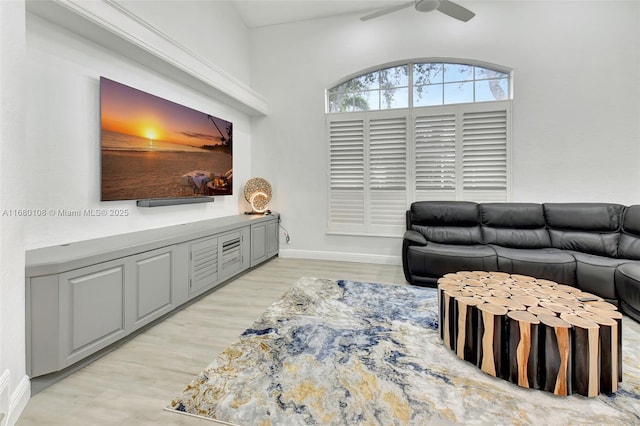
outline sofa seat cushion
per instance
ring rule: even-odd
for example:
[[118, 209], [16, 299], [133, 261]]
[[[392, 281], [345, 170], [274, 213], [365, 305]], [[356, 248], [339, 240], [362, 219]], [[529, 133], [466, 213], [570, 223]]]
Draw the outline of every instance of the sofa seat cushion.
[[576, 265], [575, 258], [570, 254], [564, 251], [552, 248], [532, 249], [516, 249], [490, 245], [497, 255], [497, 262], [498, 270], [504, 272], [532, 276], [537, 278], [548, 279], [563, 284], [575, 286], [575, 277]]
[[615, 283], [617, 295], [620, 301], [621, 310], [631, 317], [640, 322], [640, 262], [631, 262], [620, 265], [616, 270], [615, 275]]
[[615, 282], [615, 270], [619, 265], [630, 262], [631, 260], [610, 258], [601, 256], [586, 254], [578, 252], [570, 252], [576, 260], [576, 276], [577, 286], [584, 291], [589, 292], [610, 300], [616, 299]]
[[429, 243], [425, 246], [409, 246], [407, 250], [407, 257], [409, 268], [409, 272], [411, 276], [419, 276], [433, 278], [439, 278], [446, 273], [455, 272], [463, 270], [496, 270], [496, 255], [493, 249], [484, 245], [457, 245], [433, 243]]

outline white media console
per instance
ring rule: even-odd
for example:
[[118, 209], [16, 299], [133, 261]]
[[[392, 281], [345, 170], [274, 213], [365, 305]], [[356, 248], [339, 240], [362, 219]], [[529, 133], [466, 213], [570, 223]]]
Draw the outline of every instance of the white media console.
[[91, 361], [128, 336], [241, 273], [279, 254], [279, 215], [238, 215], [107, 237], [26, 251], [26, 363], [34, 394]]

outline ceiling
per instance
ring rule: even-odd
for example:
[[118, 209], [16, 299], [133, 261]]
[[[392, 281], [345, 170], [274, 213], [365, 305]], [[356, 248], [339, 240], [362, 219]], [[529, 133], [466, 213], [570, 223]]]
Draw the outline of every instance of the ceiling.
[[231, 0], [248, 28], [252, 28], [324, 18], [350, 14], [354, 14], [354, 19], [376, 10], [405, 3], [411, 0]]

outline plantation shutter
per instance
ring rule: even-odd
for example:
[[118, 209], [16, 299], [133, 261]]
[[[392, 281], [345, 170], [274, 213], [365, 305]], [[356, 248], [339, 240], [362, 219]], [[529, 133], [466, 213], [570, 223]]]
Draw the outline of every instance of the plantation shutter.
[[329, 230], [340, 232], [365, 232], [365, 168], [364, 159], [365, 123], [364, 119], [333, 119], [328, 122], [329, 157]]
[[329, 142], [329, 222], [328, 231], [333, 233], [399, 236], [404, 229], [405, 211], [409, 202], [427, 200], [460, 200], [482, 202], [504, 202], [509, 200], [509, 151], [511, 101], [503, 101], [416, 108], [411, 110], [377, 111], [328, 115], [327, 130]]
[[508, 171], [507, 167], [508, 149], [507, 143], [508, 137], [508, 110], [502, 109], [481, 110], [462, 113], [462, 183], [463, 199], [480, 202], [502, 202], [507, 201], [507, 191]]
[[442, 113], [432, 115], [418, 115], [414, 121], [415, 159], [414, 163], [415, 185], [415, 200], [456, 200], [456, 113]]
[[368, 181], [369, 195], [367, 204], [368, 220], [368, 231], [378, 234], [387, 235], [401, 235], [405, 225], [405, 213], [407, 206], [407, 120], [406, 114], [391, 116], [386, 112], [381, 118], [369, 118], [368, 129], [368, 148], [369, 158], [368, 165], [369, 172]]

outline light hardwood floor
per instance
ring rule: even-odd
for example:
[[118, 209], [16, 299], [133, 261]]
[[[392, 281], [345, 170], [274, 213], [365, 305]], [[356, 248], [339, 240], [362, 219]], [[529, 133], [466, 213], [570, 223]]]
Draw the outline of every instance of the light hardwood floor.
[[164, 320], [103, 357], [31, 398], [17, 424], [21, 426], [40, 425], [90, 426], [99, 425], [180, 425], [213, 424], [203, 420], [162, 410], [184, 387], [267, 308], [302, 276], [406, 284], [401, 266], [275, 258], [232, 281]]

